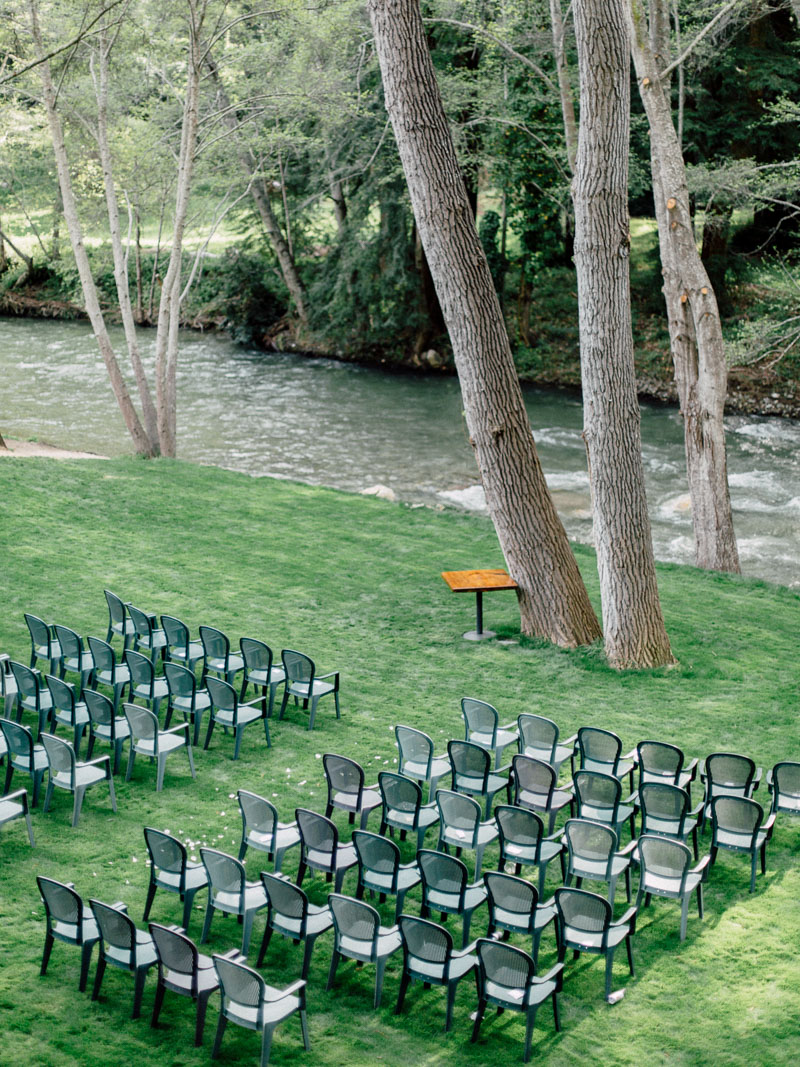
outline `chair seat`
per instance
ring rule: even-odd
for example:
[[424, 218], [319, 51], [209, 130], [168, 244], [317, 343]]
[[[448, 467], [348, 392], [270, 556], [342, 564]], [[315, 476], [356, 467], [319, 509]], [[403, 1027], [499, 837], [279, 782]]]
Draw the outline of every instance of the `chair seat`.
[[[431, 909], [446, 912], [458, 911], [459, 897], [458, 893], [430, 888], [427, 894], [427, 904]], [[480, 905], [487, 897], [487, 892], [482, 884], [466, 888], [464, 896], [464, 910], [470, 910]]]
[[[333, 924], [333, 920], [330, 910], [327, 905], [321, 906], [309, 905], [308, 910], [306, 928], [307, 935], [316, 936], [331, 928]], [[279, 931], [293, 937], [299, 937], [301, 930], [301, 921], [299, 917], [290, 916], [273, 911], [270, 920], [270, 924]]]
[[[187, 863], [185, 870], [185, 890], [196, 890], [208, 884], [207, 871], [202, 863]], [[181, 877], [180, 872], [176, 872], [164, 870], [159, 870], [155, 878], [156, 884], [161, 887], [176, 891], [180, 890]]]
[[[49, 691], [41, 690], [39, 696], [39, 707], [43, 710], [50, 710], [53, 706], [52, 696]], [[34, 699], [24, 696], [18, 697], [19, 704], [26, 710], [33, 711], [37, 711], [36, 701]]]
[[24, 813], [24, 809], [22, 805], [14, 801], [7, 800], [0, 798], [0, 824], [18, 817]]
[[[256, 707], [250, 707], [239, 703], [238, 708], [237, 726], [242, 727], [262, 718], [262, 712], [260, 706]], [[221, 725], [226, 726], [233, 726], [234, 720], [234, 715], [233, 711], [226, 709], [217, 709], [214, 713], [215, 721]]]
[[332, 802], [334, 806], [342, 810], [357, 812], [364, 812], [371, 811], [382, 805], [380, 794], [374, 789], [366, 788], [362, 790], [361, 799], [361, 805], [357, 807], [357, 796], [351, 793], [339, 792], [334, 792]]
[[338, 869], [354, 865], [357, 861], [355, 846], [351, 844], [338, 844], [332, 867], [331, 862], [331, 852], [310, 848], [307, 853], [306, 860], [307, 865], [325, 870]]
[[470, 848], [487, 844], [497, 839], [499, 832], [496, 823], [486, 823], [479, 826], [477, 832], [477, 839], [473, 842], [473, 833], [452, 827], [447, 827], [442, 834], [442, 841], [457, 847]]
[[335, 685], [329, 682], [315, 679], [310, 687], [308, 683], [296, 681], [291, 683], [288, 687], [288, 691], [290, 695], [295, 696], [301, 699], [308, 699], [312, 697], [318, 698], [334, 691]]
[[[216, 989], [219, 985], [212, 958], [199, 953], [197, 963], [197, 992], [202, 993]], [[192, 991], [192, 975], [186, 973], [165, 968], [163, 979], [165, 984], [172, 990], [190, 995]]]
[[[276, 850], [284, 850], [300, 842], [300, 835], [296, 823], [290, 824], [279, 824], [273, 840]], [[248, 833], [246, 839], [248, 845], [262, 851], [272, 851], [273, 835], [253, 830]]]
[[221, 657], [207, 657], [206, 662], [208, 670], [228, 673], [237, 672], [244, 668], [244, 660], [240, 655], [234, 654], [230, 654], [226, 663], [225, 659]]
[[[531, 931], [530, 920], [530, 915], [524, 915], [517, 911], [512, 911], [495, 905], [493, 913], [494, 921], [497, 925], [522, 933], [527, 933]], [[541, 905], [535, 909], [533, 916], [533, 930], [540, 930], [556, 917], [556, 909], [554, 905]]]
[[125, 685], [129, 683], [130, 679], [130, 673], [126, 664], [118, 664], [114, 671], [108, 670], [95, 671], [95, 679], [96, 681], [109, 686], [118, 685]]
[[157, 956], [154, 941], [148, 932], [136, 929], [136, 943], [135, 952], [108, 944], [105, 945], [105, 956], [109, 962], [126, 969], [138, 968], [151, 965], [157, 961]]
[[[597, 932], [582, 931], [566, 925], [564, 929], [564, 941], [570, 945], [578, 945], [582, 948], [587, 950], [602, 951], [603, 939], [603, 931]], [[619, 927], [611, 926], [608, 930], [607, 946], [615, 946], [621, 943], [629, 934], [629, 923]]]
[[543, 762], [548, 763], [555, 767], [559, 768], [564, 761], [572, 755], [573, 751], [572, 747], [561, 746], [557, 745], [554, 754], [550, 745], [540, 748], [529, 745], [525, 745], [522, 750], [522, 754], [538, 759]]
[[[184, 746], [186, 742], [186, 736], [182, 733], [172, 734], [164, 732], [160, 732], [158, 736], [158, 746], [159, 754], [163, 754]], [[135, 741], [134, 746], [136, 752], [151, 756], [154, 756], [155, 746], [155, 740], [142, 738]]]
[[[407, 969], [414, 976], [427, 981], [443, 983], [444, 979], [444, 964], [421, 959], [409, 954], [407, 961]], [[455, 956], [451, 957], [449, 977], [451, 981], [458, 980], [467, 974], [477, 963], [477, 956], [472, 954], [459, 957]]]
[[60, 659], [62, 654], [61, 646], [58, 640], [53, 638], [48, 645], [34, 645], [37, 657], [48, 659]]
[[211, 705], [211, 701], [207, 692], [203, 690], [198, 690], [195, 695], [194, 704], [191, 697], [175, 696], [171, 696], [171, 702], [173, 707], [181, 712], [190, 713], [194, 710], [200, 712], [208, 709]]
[[[365, 940], [342, 934], [338, 943], [339, 951], [352, 958], [368, 961], [373, 960], [372, 940]], [[390, 955], [401, 947], [402, 939], [398, 927], [388, 928], [380, 927], [375, 946], [375, 955], [379, 958]]]
[[783, 794], [779, 794], [777, 810], [792, 813], [800, 813], [800, 797]]
[[77, 923], [69, 923], [59, 920], [54, 921], [51, 928], [54, 937], [70, 944], [84, 944], [98, 940], [100, 935], [95, 919], [84, 913], [82, 928], [82, 940], [79, 935], [79, 927]]
[[[657, 817], [648, 814], [646, 820], [646, 829], [641, 830], [643, 832], [676, 838], [680, 836], [680, 820], [667, 818]], [[686, 837], [694, 827], [695, 823], [687, 820], [684, 827], [685, 831], [682, 836]]]
[[[114, 728], [114, 734], [117, 740], [123, 739], [130, 736], [130, 728], [127, 720], [123, 717], [119, 717], [115, 719]], [[93, 726], [94, 733], [103, 740], [111, 740], [112, 734], [112, 729], [110, 724], [105, 724], [95, 723]]]
[[[394, 875], [390, 873], [379, 872], [372, 870], [364, 870], [362, 880], [365, 887], [383, 892], [390, 892]], [[420, 883], [421, 875], [415, 862], [399, 867], [397, 878], [397, 891], [402, 892], [407, 891]]]
[[[86, 704], [78, 701], [75, 705], [75, 712], [74, 725], [84, 725], [89, 722], [89, 716]], [[73, 719], [66, 711], [60, 710], [55, 712], [54, 717], [60, 724], [71, 726], [73, 725]]]
[[65, 668], [77, 673], [82, 673], [94, 670], [94, 658], [91, 652], [83, 652], [80, 657], [76, 656], [63, 658], [62, 663]]
[[[611, 813], [611, 809], [606, 807], [597, 807], [591, 804], [584, 803], [581, 807], [580, 818], [591, 820], [609, 825], [612, 825], [610, 817]], [[632, 806], [620, 805], [617, 810], [617, 818], [613, 825], [620, 826], [633, 815], [634, 809]]]
[[134, 686], [134, 693], [136, 696], [146, 700], [155, 699], [161, 700], [168, 695], [168, 688], [166, 679], [159, 677], [154, 679], [153, 685], [138, 685]]
[[547, 807], [547, 795], [523, 789], [518, 793], [517, 802], [518, 806], [525, 806], [544, 811], [558, 811], [569, 803], [573, 797], [571, 793], [555, 789], [551, 797], [549, 807]]
[[483, 776], [472, 776], [458, 773], [455, 777], [455, 789], [482, 795], [495, 793], [507, 787], [507, 777], [493, 774], [488, 775], [485, 786]]
[[170, 658], [174, 661], [188, 665], [189, 662], [195, 662], [203, 658], [204, 652], [202, 643], [198, 641], [190, 641], [187, 648], [181, 647], [175, 647], [170, 650]]
[[[682, 895], [680, 891], [681, 878], [667, 875], [659, 875], [648, 871], [642, 887], [644, 892], [666, 897], [676, 898]], [[687, 874], [684, 893], [689, 894], [693, 892], [702, 879], [702, 874]]]
[[275, 685], [279, 684], [285, 680], [285, 672], [283, 668], [279, 666], [274, 666], [268, 671], [265, 669], [253, 669], [246, 673], [246, 680], [251, 684], [259, 686]]
[[[246, 884], [244, 896], [244, 906], [246, 911], [254, 910], [266, 906], [267, 898], [263, 885], [260, 881]], [[213, 907], [222, 911], [234, 914], [240, 914], [240, 893], [236, 892], [221, 891], [213, 895]]]
[[[34, 745], [33, 756], [33, 771], [45, 770], [49, 765], [45, 749], [41, 744]], [[11, 761], [15, 769], [22, 770], [30, 772], [30, 758], [26, 755], [20, 755], [12, 754]]]
[[[263, 1025], [270, 1027], [288, 1017], [300, 1009], [300, 999], [291, 995], [272, 1002], [268, 1001], [264, 1002], [262, 1018]], [[250, 1029], [258, 1029], [259, 1010], [257, 1006], [252, 1007], [238, 1002], [228, 1001], [226, 1007], [226, 1015], [233, 1022]], [[266, 987], [270, 992], [277, 993], [279, 991]]]
[[485, 985], [485, 991], [489, 999], [523, 1007], [541, 1003], [554, 993], [556, 989], [556, 983], [552, 981], [544, 981], [529, 985], [525, 988], [510, 988], [504, 985], [500, 985], [487, 978]]
[[495, 732], [494, 745], [492, 745], [493, 737], [491, 732], [474, 731], [470, 732], [468, 740], [484, 748], [504, 748], [516, 741], [518, 737], [518, 730], [513, 731], [499, 728]]
[[[717, 830], [715, 841], [717, 846], [733, 850], [750, 852], [753, 848], [753, 835], [750, 831], [742, 833], [730, 830]], [[760, 849], [768, 837], [765, 831], [758, 831], [755, 842], [755, 848]]]
[[152, 650], [166, 647], [167, 641], [166, 635], [164, 629], [153, 629], [149, 636], [139, 635], [137, 643], [140, 647], [144, 647]]
[[[587, 878], [591, 880], [606, 880], [606, 874], [608, 865], [606, 860], [594, 861], [581, 856], [573, 859], [572, 873], [578, 877]], [[611, 862], [611, 877], [619, 877], [630, 864], [632, 857], [615, 855]]]
[[[106, 773], [103, 767], [76, 763], [74, 788], [86, 788], [106, 778]], [[55, 786], [69, 790], [73, 788], [70, 772], [65, 771], [52, 774], [51, 770], [51, 778]]]
[[503, 851], [506, 858], [521, 862], [532, 863], [536, 862], [543, 863], [548, 863], [562, 851], [561, 843], [542, 841], [539, 850], [539, 858], [536, 857], [537, 846], [522, 845], [511, 842], [506, 842]]
[[[386, 814], [386, 823], [400, 829], [413, 829], [414, 825], [415, 813], [390, 808]], [[435, 804], [420, 806], [417, 826], [421, 827], [428, 827], [439, 821], [439, 814]]]
[[[427, 761], [425, 762], [406, 760], [403, 765], [403, 769], [402, 773], [406, 776], [424, 780], [428, 779], [428, 766]], [[442, 757], [434, 757], [431, 762], [430, 773], [430, 778], [439, 778], [451, 772], [451, 765], [449, 759]]]

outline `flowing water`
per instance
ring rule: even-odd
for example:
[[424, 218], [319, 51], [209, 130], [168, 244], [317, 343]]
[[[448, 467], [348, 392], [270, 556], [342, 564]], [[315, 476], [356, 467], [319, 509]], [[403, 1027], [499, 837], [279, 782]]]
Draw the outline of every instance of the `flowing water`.
[[[186, 333], [182, 335], [178, 385], [179, 457], [255, 474], [289, 478], [356, 491], [376, 485], [388, 486], [402, 500], [436, 506], [483, 507], [483, 500], [463, 418], [458, 383], [454, 378], [397, 375], [330, 360], [261, 352], [237, 346], [223, 336]], [[11, 438], [33, 438], [60, 446], [110, 455], [130, 454], [132, 448], [89, 327], [85, 324], [0, 318], [0, 431]], [[743, 571], [749, 575], [800, 587], [800, 421], [736, 415], [727, 419], [731, 492]], [[543, 466], [570, 538], [591, 542], [590, 503], [579, 399], [560, 392], [525, 389], [526, 402]], [[692, 562], [691, 519], [685, 473], [681, 419], [674, 408], [642, 404], [643, 449], [656, 557], [666, 561]], [[153, 348], [153, 331], [141, 332], [144, 353]], [[125, 352], [120, 331], [112, 335], [119, 353]]]

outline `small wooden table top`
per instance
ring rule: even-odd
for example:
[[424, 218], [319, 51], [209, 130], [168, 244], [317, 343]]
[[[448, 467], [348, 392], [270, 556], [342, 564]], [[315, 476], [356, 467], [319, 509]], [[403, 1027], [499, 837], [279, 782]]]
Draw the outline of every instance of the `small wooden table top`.
[[469, 570], [460, 571], [442, 572], [442, 577], [453, 592], [478, 592], [517, 588], [517, 583], [510, 577], [505, 569], [497, 569]]

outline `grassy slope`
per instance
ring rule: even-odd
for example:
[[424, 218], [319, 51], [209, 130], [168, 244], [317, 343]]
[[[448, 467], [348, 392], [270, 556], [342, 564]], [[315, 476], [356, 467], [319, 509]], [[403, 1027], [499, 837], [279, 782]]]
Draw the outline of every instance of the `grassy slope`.
[[[58, 792], [49, 815], [33, 814], [37, 846], [30, 851], [18, 822], [2, 830], [0, 1003], [6, 1032], [0, 1051], [1, 1064], [206, 1064], [217, 1014], [212, 1000], [204, 1049], [191, 1048], [193, 1017], [188, 1001], [167, 997], [158, 1032], [148, 1027], [155, 979], [148, 977], [142, 1021], [131, 1021], [132, 981], [109, 968], [99, 1004], [77, 992], [78, 953], [57, 943], [46, 979], [38, 978], [44, 915], [34, 887], [37, 872], [72, 881], [85, 897], [126, 901], [138, 922], [148, 883], [141, 826], [148, 824], [235, 852], [240, 830], [234, 790], [242, 786], [273, 797], [284, 818], [299, 804], [324, 809], [320, 753], [330, 750], [355, 756], [372, 776], [394, 759], [392, 727], [398, 721], [425, 728], [441, 744], [462, 731], [458, 700], [466, 693], [493, 701], [507, 720], [528, 709], [551, 716], [567, 735], [583, 724], [602, 724], [620, 733], [627, 748], [647, 736], [677, 741], [693, 756], [724, 748], [751, 753], [763, 767], [800, 754], [796, 722], [800, 599], [784, 589], [667, 566], [660, 568], [663, 605], [679, 666], [675, 670], [617, 676], [594, 650], [566, 654], [534, 643], [472, 645], [459, 638], [472, 619], [472, 599], [450, 595], [439, 577], [440, 570], [503, 563], [490, 523], [480, 517], [395, 506], [359, 497], [175, 463], [6, 461], [0, 465], [0, 551], [4, 570], [0, 649], [26, 659], [25, 609], [87, 633], [105, 634], [104, 586], [146, 608], [221, 627], [236, 639], [244, 633], [312, 653], [322, 667], [343, 670], [343, 718], [338, 724], [323, 702], [312, 735], [298, 712], [273, 725], [273, 750], [267, 751], [256, 728], [246, 734], [240, 762], [231, 762], [232, 741], [216, 734], [209, 753], [197, 753], [198, 779], [193, 784], [181, 756], [168, 761], [165, 791], [155, 794], [153, 767], [138, 763], [131, 783], [117, 778], [119, 814], [112, 816], [102, 787], [87, 794], [79, 829], [69, 829], [69, 798]], [[723, 853], [707, 886], [705, 922], [691, 914], [687, 941], [679, 944], [677, 906], [658, 901], [642, 915], [635, 943], [637, 978], [627, 977], [623, 953], [615, 969], [615, 985], [627, 987], [626, 999], [611, 1009], [602, 1002], [603, 964], [592, 956], [568, 963], [559, 1036], [545, 1008], [536, 1026], [534, 1055], [551, 1063], [777, 1064], [795, 1062], [800, 1048], [796, 1022], [800, 932], [799, 824], [782, 817], [768, 852], [768, 872], [749, 896], [747, 860]], [[454, 1031], [445, 1037], [442, 992], [413, 986], [402, 1018], [392, 1016], [400, 961], [390, 963], [381, 1010], [370, 1011], [372, 972], [341, 965], [334, 994], [325, 993], [330, 934], [316, 948], [309, 981], [312, 1053], [304, 1057], [296, 1021], [280, 1028], [273, 1046], [273, 1063], [477, 1064], [519, 1061], [524, 1028], [518, 1015], [489, 1020], [477, 1045], [468, 1043], [475, 988], [468, 980], [459, 990]], [[299, 974], [300, 950], [275, 938], [263, 972], [273, 984], [287, 983]], [[519, 623], [512, 596], [499, 594], [487, 600], [487, 622], [510, 637]], [[256, 1062], [255, 1035], [229, 1027], [220, 1062]], [[209, 949], [220, 952], [237, 941], [233, 920], [216, 918]], [[152, 919], [179, 922], [178, 897], [158, 893]], [[598, 586], [590, 551], [577, 549], [594, 599]], [[555, 962], [551, 933], [543, 939], [541, 968]], [[323, 902], [327, 888], [320, 877], [311, 883], [312, 900]], [[260, 853], [246, 861], [252, 878], [262, 867]], [[199, 938], [203, 910], [197, 910], [189, 933]], [[254, 931], [253, 962], [264, 925], [259, 917]], [[474, 936], [485, 930], [485, 913], [475, 914]]]

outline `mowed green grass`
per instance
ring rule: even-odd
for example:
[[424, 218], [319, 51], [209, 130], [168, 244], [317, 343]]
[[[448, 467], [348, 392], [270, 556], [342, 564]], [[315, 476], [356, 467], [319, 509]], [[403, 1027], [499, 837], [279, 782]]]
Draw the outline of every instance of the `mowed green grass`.
[[[235, 794], [240, 786], [267, 795], [287, 820], [298, 805], [325, 810], [321, 754], [329, 750], [358, 758], [371, 780], [395, 762], [393, 726], [400, 721], [427, 730], [441, 747], [462, 732], [459, 698], [467, 694], [494, 702], [506, 722], [526, 710], [552, 717], [566, 736], [585, 723], [618, 731], [627, 749], [646, 737], [674, 741], [692, 757], [723, 749], [749, 753], [765, 769], [781, 758], [799, 758], [797, 636], [800, 631], [800, 599], [786, 589], [664, 565], [659, 572], [664, 611], [679, 666], [669, 670], [614, 674], [598, 649], [564, 652], [534, 642], [469, 644], [460, 635], [473, 624], [474, 598], [450, 594], [438, 574], [445, 569], [503, 565], [491, 524], [481, 517], [420, 509], [174, 462], [8, 460], [0, 463], [2, 594], [0, 648], [27, 663], [29, 645], [24, 610], [103, 637], [107, 626], [104, 586], [147, 610], [220, 627], [236, 642], [244, 634], [309, 652], [322, 669], [342, 670], [342, 720], [322, 701], [314, 733], [300, 709], [273, 723], [271, 751], [258, 727], [247, 730], [239, 762], [232, 762], [232, 739], [217, 731], [208, 752], [197, 751], [195, 783], [181, 753], [168, 760], [165, 790], [155, 793], [155, 768], [138, 759], [131, 783], [117, 777], [118, 814], [112, 816], [104, 786], [87, 793], [79, 828], [70, 829], [71, 798], [58, 791], [48, 814], [34, 811], [35, 849], [30, 849], [19, 821], [0, 831], [0, 1014], [3, 1026], [0, 1063], [12, 1065], [204, 1064], [208, 1061], [218, 1011], [212, 999], [203, 1049], [193, 1049], [193, 1008], [186, 999], [167, 995], [158, 1031], [149, 1026], [156, 977], [147, 980], [142, 1019], [131, 1021], [133, 979], [109, 967], [98, 1003], [77, 991], [79, 953], [57, 942], [46, 978], [38, 977], [45, 922], [34, 879], [39, 873], [74, 882], [83, 897], [126, 901], [135, 920], [141, 920], [148, 877], [142, 827], [149, 824], [187, 839], [195, 856], [203, 842], [236, 853], [241, 832]], [[636, 978], [629, 977], [622, 951], [613, 976], [627, 995], [612, 1008], [603, 1001], [603, 963], [593, 956], [567, 961], [560, 1034], [555, 1033], [549, 1007], [539, 1012], [533, 1060], [553, 1064], [790, 1064], [800, 1055], [798, 992], [800, 988], [800, 824], [780, 815], [768, 853], [768, 871], [750, 896], [748, 859], [723, 852], [707, 884], [705, 921], [692, 909], [686, 942], [678, 941], [679, 909], [659, 900], [640, 916], [635, 941]], [[296, 1019], [277, 1030], [272, 1063], [471, 1065], [520, 1062], [525, 1030], [521, 1015], [488, 1016], [477, 1045], [469, 1041], [476, 998], [471, 979], [460, 986], [453, 1030], [445, 1036], [443, 991], [412, 985], [402, 1017], [394, 1016], [401, 957], [389, 964], [381, 1009], [371, 1010], [374, 970], [342, 963], [333, 992], [325, 992], [332, 936], [318, 941], [307, 986], [312, 1052], [304, 1054]], [[302, 949], [274, 937], [262, 972], [269, 983], [283, 986], [299, 976]], [[486, 622], [504, 637], [517, 637], [518, 615], [512, 594], [486, 597]], [[258, 1038], [230, 1025], [220, 1063], [257, 1063]], [[222, 952], [240, 941], [236, 921], [216, 917], [207, 949]], [[182, 909], [175, 894], [158, 893], [152, 913], [154, 921], [179, 922]], [[575, 547], [595, 603], [598, 585], [592, 553]], [[328, 887], [320, 876], [306, 882], [313, 902], [324, 903]], [[555, 963], [554, 938], [543, 937], [540, 969]], [[200, 937], [204, 903], [199, 896], [189, 934]], [[257, 878], [265, 857], [252, 851], [246, 860], [250, 877]], [[264, 926], [258, 916], [249, 960], [254, 963]], [[473, 918], [473, 937], [486, 931], [485, 909]], [[407, 911], [419, 912], [418, 890], [407, 899]], [[294, 875], [297, 860], [290, 852], [284, 870]], [[352, 872], [343, 889], [356, 889]]]

